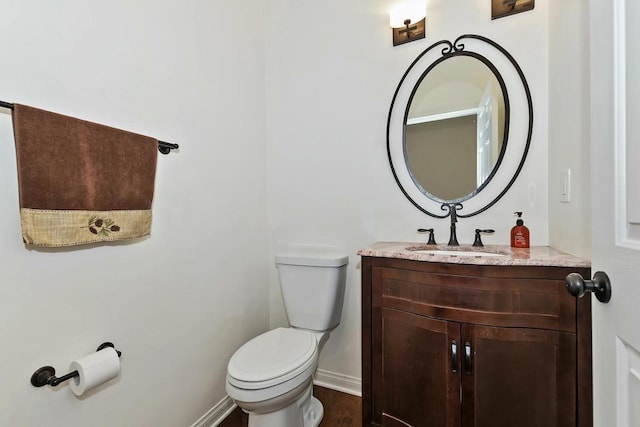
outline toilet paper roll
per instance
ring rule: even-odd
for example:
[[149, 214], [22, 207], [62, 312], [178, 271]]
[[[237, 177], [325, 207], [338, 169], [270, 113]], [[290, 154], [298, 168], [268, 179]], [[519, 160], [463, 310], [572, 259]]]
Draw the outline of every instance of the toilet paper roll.
[[118, 376], [120, 372], [120, 361], [117, 353], [114, 348], [108, 347], [97, 352], [71, 362], [69, 370], [72, 371], [77, 370], [79, 375], [70, 380], [70, 387], [72, 391], [76, 396], [80, 396], [87, 391]]

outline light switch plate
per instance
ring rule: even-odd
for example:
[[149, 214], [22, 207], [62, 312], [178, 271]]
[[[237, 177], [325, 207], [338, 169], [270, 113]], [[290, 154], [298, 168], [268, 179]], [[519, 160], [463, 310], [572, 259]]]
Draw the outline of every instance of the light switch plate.
[[560, 193], [560, 201], [564, 203], [569, 203], [571, 198], [571, 169], [566, 169], [561, 172]]

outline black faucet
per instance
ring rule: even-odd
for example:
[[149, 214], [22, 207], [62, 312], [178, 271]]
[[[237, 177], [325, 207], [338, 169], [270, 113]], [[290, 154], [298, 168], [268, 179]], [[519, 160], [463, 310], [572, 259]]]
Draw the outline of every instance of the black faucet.
[[457, 240], [456, 231], [456, 223], [457, 221], [456, 204], [449, 204], [449, 209], [451, 221], [450, 232], [450, 238], [447, 246], [460, 246]]

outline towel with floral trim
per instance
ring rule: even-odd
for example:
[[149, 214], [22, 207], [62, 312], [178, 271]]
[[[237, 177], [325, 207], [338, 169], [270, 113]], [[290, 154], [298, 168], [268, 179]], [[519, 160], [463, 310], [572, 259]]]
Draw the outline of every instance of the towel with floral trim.
[[13, 123], [16, 151], [21, 219], [23, 241], [28, 245], [48, 247], [70, 246], [117, 240], [140, 238], [150, 234], [152, 215], [151, 211], [154, 189], [158, 141], [153, 138], [19, 104], [14, 104]]

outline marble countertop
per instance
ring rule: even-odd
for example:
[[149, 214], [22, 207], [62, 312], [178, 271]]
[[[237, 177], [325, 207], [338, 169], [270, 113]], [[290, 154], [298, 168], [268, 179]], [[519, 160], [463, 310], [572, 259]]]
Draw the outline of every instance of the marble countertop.
[[[537, 246], [526, 249], [512, 248], [507, 245], [487, 245], [483, 247], [476, 247], [465, 245], [454, 247], [443, 245], [427, 245], [423, 243], [401, 242], [377, 242], [369, 247], [358, 250], [358, 255], [365, 256], [404, 259], [429, 262], [438, 262], [462, 264], [489, 265], [540, 266], [575, 267], [591, 267], [591, 261], [562, 252], [547, 246]], [[478, 256], [456, 255], [453, 251], [463, 251], [482, 252], [490, 254], [499, 254], [504, 256]], [[443, 254], [418, 252], [419, 250], [448, 251]]]

